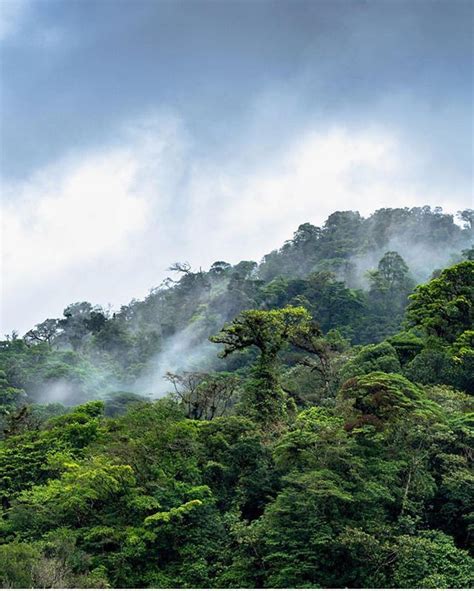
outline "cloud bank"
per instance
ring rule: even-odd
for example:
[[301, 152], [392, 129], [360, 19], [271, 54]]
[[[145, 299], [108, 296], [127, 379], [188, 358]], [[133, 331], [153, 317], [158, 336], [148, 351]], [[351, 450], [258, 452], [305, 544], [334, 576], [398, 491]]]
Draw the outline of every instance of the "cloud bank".
[[98, 150], [74, 153], [40, 170], [25, 181], [3, 183], [2, 224], [2, 332], [25, 331], [45, 318], [60, 316], [65, 306], [74, 301], [84, 300], [116, 307], [134, 297], [142, 297], [168, 274], [166, 269], [174, 260], [187, 260], [195, 267], [207, 267], [217, 259], [235, 263], [243, 259], [259, 260], [263, 254], [281, 245], [302, 222], [320, 224], [335, 210], [358, 209], [363, 215], [385, 206], [439, 205], [451, 212], [469, 205], [469, 197], [460, 187], [447, 195], [429, 184], [424, 173], [425, 159], [392, 129], [376, 126], [363, 129], [341, 125], [322, 126], [316, 122], [305, 131], [257, 155], [253, 150], [254, 128], [248, 130], [247, 150], [243, 140], [238, 151], [212, 155], [201, 151], [187, 124], [175, 114], [166, 112], [138, 118], [117, 129], [115, 142]]

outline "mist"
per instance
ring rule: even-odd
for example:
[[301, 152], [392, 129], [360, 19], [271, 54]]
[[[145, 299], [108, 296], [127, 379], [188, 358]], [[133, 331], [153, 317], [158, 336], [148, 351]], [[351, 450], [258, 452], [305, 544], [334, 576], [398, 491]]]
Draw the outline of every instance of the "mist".
[[[432, 275], [434, 271], [447, 267], [461, 260], [460, 252], [453, 247], [448, 250], [445, 245], [431, 246], [428, 250], [425, 244], [410, 241], [405, 235], [392, 237], [383, 247], [369, 252], [363, 255], [356, 255], [350, 259], [354, 266], [354, 270], [349, 277], [339, 274], [339, 278], [347, 281], [348, 286], [365, 289], [369, 287], [367, 272], [376, 269], [380, 260], [386, 252], [394, 251], [400, 254], [409, 267], [411, 276], [417, 284], [425, 283]], [[462, 244], [462, 249], [470, 247], [469, 240]]]
[[[376, 270], [380, 260], [388, 250], [397, 252], [408, 266], [409, 281], [413, 284], [428, 281], [434, 272], [460, 261], [473, 243], [473, 232], [469, 222], [455, 223], [454, 217], [438, 208], [381, 209], [365, 218], [352, 211], [334, 212], [320, 228], [308, 224], [303, 239], [298, 231], [278, 249], [262, 257], [259, 264], [245, 260], [235, 265], [224, 261], [222, 256], [207, 270], [194, 270], [190, 264], [181, 264], [178, 276], [151, 290], [146, 298], [133, 300], [119, 308], [105, 308], [85, 302], [73, 304], [66, 309], [64, 317], [53, 322], [54, 332], [49, 336], [50, 352], [40, 344], [43, 333], [35, 328], [24, 336], [30, 346], [42, 346], [41, 354], [33, 364], [34, 371], [27, 382], [17, 382], [35, 402], [59, 402], [68, 406], [96, 398], [106, 398], [116, 392], [127, 392], [146, 396], [152, 399], [162, 397], [171, 391], [166, 373], [213, 372], [237, 368], [248, 362], [238, 357], [224, 360], [219, 358], [220, 347], [210, 342], [209, 337], [218, 332], [242, 310], [254, 308], [281, 307], [292, 303], [295, 296], [317, 298], [306, 302], [326, 329], [337, 328], [357, 342], [380, 339], [395, 327], [389, 322], [380, 334], [372, 334], [369, 270]], [[326, 305], [316, 299], [326, 297], [322, 291], [317, 297], [304, 290], [310, 286], [311, 276], [326, 271], [319, 281], [329, 289], [333, 281], [340, 281], [350, 298], [348, 288], [360, 290], [359, 298], [365, 299], [365, 316], [351, 319], [350, 315], [339, 325], [329, 318], [317, 316]], [[278, 280], [291, 281], [298, 278], [303, 282], [282, 288]], [[392, 317], [401, 328], [402, 317], [399, 309]], [[24, 363], [31, 363], [26, 347]], [[352, 321], [358, 327], [356, 333], [350, 326]], [[42, 365], [46, 354], [47, 366]]]
[[149, 395], [153, 398], [161, 398], [172, 390], [169, 381], [164, 377], [168, 372], [179, 374], [186, 372], [197, 371], [202, 372], [211, 371], [217, 366], [217, 355], [219, 351], [219, 347], [208, 340], [205, 334], [197, 326], [191, 325], [164, 341], [163, 350], [149, 361], [147, 370], [132, 386], [131, 391], [144, 395]]

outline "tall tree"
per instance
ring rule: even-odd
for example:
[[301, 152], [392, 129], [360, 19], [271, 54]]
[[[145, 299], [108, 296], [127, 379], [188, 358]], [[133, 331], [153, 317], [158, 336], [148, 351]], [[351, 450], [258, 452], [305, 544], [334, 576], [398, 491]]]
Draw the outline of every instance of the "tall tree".
[[294, 341], [303, 334], [320, 331], [311, 321], [309, 313], [303, 307], [287, 307], [282, 309], [269, 311], [253, 310], [242, 312], [229, 324], [224, 327], [221, 332], [210, 338], [211, 342], [224, 344], [224, 350], [221, 356], [225, 357], [236, 351], [244, 350], [250, 347], [256, 347], [259, 351], [259, 356], [253, 368], [252, 377], [248, 384], [245, 392], [244, 401], [245, 410], [258, 421], [262, 423], [270, 423], [286, 420], [288, 409], [288, 399], [280, 385], [279, 364], [278, 355], [283, 348]]

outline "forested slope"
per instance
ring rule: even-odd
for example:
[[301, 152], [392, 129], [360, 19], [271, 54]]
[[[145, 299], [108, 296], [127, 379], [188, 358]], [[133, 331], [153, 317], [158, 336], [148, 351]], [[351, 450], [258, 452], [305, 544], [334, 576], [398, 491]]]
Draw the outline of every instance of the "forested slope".
[[5, 587], [467, 587], [474, 583], [472, 561], [474, 337], [474, 266], [472, 245], [472, 211], [462, 212], [463, 229], [438, 209], [380, 210], [365, 220], [353, 212], [335, 212], [321, 229], [305, 223], [283, 247], [256, 262], [215, 263], [209, 271], [192, 271], [185, 263], [173, 266], [180, 275], [113, 314], [85, 302], [68, 306], [62, 319], [48, 319], [20, 338], [13, 334], [0, 344], [1, 439], [0, 466], [2, 517], [0, 524], [0, 578]]
[[307, 223], [300, 226], [292, 238], [279, 249], [265, 256], [260, 263], [245, 260], [233, 265], [220, 261], [214, 263], [208, 271], [193, 271], [185, 262], [172, 265], [175, 279], [166, 280], [143, 300], [134, 300], [113, 313], [101, 307], [85, 302], [74, 303], [66, 307], [62, 318], [45, 320], [19, 340], [14, 333], [0, 345], [0, 365], [5, 370], [12, 385], [25, 391], [31, 401], [73, 404], [104, 396], [117, 390], [159, 396], [169, 391], [169, 384], [161, 378], [167, 371], [194, 370], [233, 370], [247, 364], [246, 354], [218, 362], [218, 348], [209, 343], [208, 338], [245, 308], [267, 310], [292, 305], [305, 307], [325, 333], [334, 329], [353, 345], [379, 342], [400, 330], [407, 298], [416, 284], [426, 281], [442, 268], [472, 256], [474, 214], [470, 209], [460, 213], [460, 225], [454, 223], [453, 216], [425, 207], [408, 209], [381, 209], [365, 220], [356, 212], [335, 212], [320, 229]]

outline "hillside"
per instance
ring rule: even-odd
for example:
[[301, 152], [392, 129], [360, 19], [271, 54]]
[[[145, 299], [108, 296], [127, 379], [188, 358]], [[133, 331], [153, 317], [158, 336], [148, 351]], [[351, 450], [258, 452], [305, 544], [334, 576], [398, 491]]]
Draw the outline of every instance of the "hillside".
[[257, 261], [215, 262], [208, 271], [192, 270], [185, 262], [172, 265], [173, 276], [140, 301], [134, 301], [113, 312], [83, 301], [66, 307], [62, 318], [44, 320], [21, 338], [13, 334], [0, 344], [0, 475], [2, 506], [0, 525], [0, 578], [4, 587], [273, 588], [290, 587], [409, 588], [466, 588], [473, 585], [472, 530], [472, 472], [474, 368], [474, 292], [473, 211], [460, 212], [461, 226], [449, 215], [427, 208], [379, 210], [365, 220], [356, 212], [334, 212], [321, 228], [304, 223], [282, 247]]
[[427, 280], [441, 268], [466, 258], [474, 240], [472, 211], [468, 210], [460, 214], [462, 227], [454, 223], [453, 216], [426, 207], [409, 209], [381, 209], [365, 220], [356, 212], [335, 212], [320, 229], [307, 223], [300, 226], [292, 238], [279, 249], [263, 257], [262, 262], [242, 261], [234, 265], [221, 261], [214, 263], [208, 271], [192, 270], [185, 262], [171, 265], [175, 277], [154, 288], [144, 300], [131, 302], [113, 313], [88, 302], [75, 303], [66, 307], [62, 318], [45, 320], [19, 340], [14, 335], [1, 345], [0, 362], [14, 386], [25, 390], [32, 401], [72, 404], [103, 396], [112, 391], [123, 390], [160, 397], [170, 389], [162, 377], [167, 371], [236, 369], [247, 362], [240, 357], [236, 360], [218, 361], [218, 348], [207, 339], [244, 309], [278, 309], [287, 305], [303, 305], [325, 333], [336, 330], [353, 345], [379, 342], [400, 329], [407, 297], [416, 284]]

